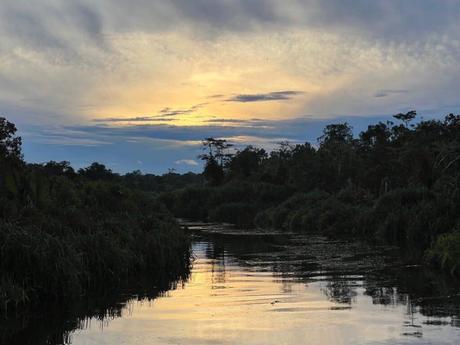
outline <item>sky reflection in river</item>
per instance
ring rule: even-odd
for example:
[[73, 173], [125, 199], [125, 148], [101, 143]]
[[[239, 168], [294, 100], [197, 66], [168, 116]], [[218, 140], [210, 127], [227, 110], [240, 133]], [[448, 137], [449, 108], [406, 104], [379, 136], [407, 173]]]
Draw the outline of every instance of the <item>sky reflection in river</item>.
[[[77, 331], [71, 336], [73, 345], [108, 344], [300, 344], [457, 344], [460, 338], [460, 329], [456, 317], [439, 314], [432, 317], [422, 315], [405, 294], [399, 294], [395, 290], [376, 287], [378, 291], [358, 273], [327, 276], [318, 271], [310, 270], [308, 275], [297, 272], [293, 267], [310, 264], [289, 255], [296, 251], [294, 247], [271, 246], [258, 243], [262, 250], [254, 252], [251, 245], [236, 255], [227, 251], [226, 246], [232, 248], [233, 243], [206, 241], [194, 242], [193, 249], [196, 258], [189, 281], [182, 286], [151, 302], [132, 302], [125, 310], [122, 316], [102, 325], [100, 321], [93, 320], [86, 329]], [[282, 272], [276, 272], [275, 266], [281, 264], [272, 260], [284, 256], [286, 266]], [[269, 253], [278, 247], [277, 252]]]

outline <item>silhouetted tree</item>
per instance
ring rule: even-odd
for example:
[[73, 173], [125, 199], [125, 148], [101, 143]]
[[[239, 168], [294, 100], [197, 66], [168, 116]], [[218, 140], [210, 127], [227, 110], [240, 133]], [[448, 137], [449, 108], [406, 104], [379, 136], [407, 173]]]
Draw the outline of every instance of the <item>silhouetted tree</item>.
[[20, 136], [16, 136], [17, 129], [15, 125], [4, 118], [0, 116], [0, 161], [11, 158], [19, 160], [22, 159], [21, 151], [21, 147], [22, 141]]
[[203, 174], [208, 182], [209, 182], [213, 185], [218, 185], [222, 183], [223, 181], [225, 176], [223, 168], [217, 161], [215, 157], [210, 157], [206, 162], [204, 169]]
[[95, 163], [76, 174], [68, 161], [58, 162], [53, 161], [43, 164], [27, 164], [21, 160], [21, 139], [16, 136], [16, 126], [1, 117], [0, 124], [0, 313], [2, 317], [15, 314], [20, 317], [27, 314], [30, 310], [20, 313], [20, 307], [63, 303], [65, 309], [82, 295], [89, 295], [90, 290], [105, 287], [116, 290], [135, 276], [154, 278], [148, 286], [161, 286], [158, 277], [169, 277], [175, 279], [188, 265], [188, 239], [162, 204], [146, 191], [159, 191], [164, 185], [193, 180], [188, 175], [183, 181], [177, 176], [160, 177], [137, 174], [125, 177], [113, 173], [102, 164]]
[[353, 140], [352, 127], [347, 123], [343, 123], [341, 124], [333, 124], [327, 125], [323, 131], [323, 135], [318, 138], [320, 146], [328, 145], [345, 144], [349, 144]]
[[229, 150], [234, 144], [229, 143], [224, 139], [206, 138], [202, 143], [202, 150], [206, 152], [202, 154], [198, 157], [206, 162], [209, 160], [213, 159], [223, 168], [233, 155]]
[[56, 161], [51, 161], [44, 164], [43, 167], [46, 172], [51, 175], [55, 175], [62, 176], [62, 175], [71, 176], [75, 174], [74, 170], [68, 161], [54, 162]]
[[88, 167], [86, 168], [79, 169], [78, 173], [82, 176], [84, 176], [92, 180], [107, 179], [111, 179], [116, 176], [115, 175], [112, 171], [111, 169], [106, 168], [106, 166], [102, 164], [95, 162]]
[[267, 158], [267, 152], [263, 149], [256, 148], [252, 146], [248, 146], [242, 150], [238, 151], [234, 156], [228, 163], [229, 170], [231, 175], [235, 177], [242, 177], [246, 178], [258, 172], [263, 161], [263, 160]]
[[319, 148], [318, 152], [322, 171], [325, 177], [322, 187], [327, 190], [336, 190], [348, 183], [357, 176], [352, 175], [359, 163], [359, 159], [356, 153], [356, 148], [353, 140], [352, 127], [345, 123], [340, 124], [333, 124], [326, 126], [321, 137], [318, 138], [319, 144]]
[[405, 123], [406, 128], [408, 127], [410, 122], [415, 118], [417, 114], [415, 110], [412, 110], [406, 113], [399, 113], [393, 116], [395, 118]]
[[224, 139], [206, 138], [202, 143], [202, 150], [206, 152], [200, 155], [199, 154], [199, 158], [205, 162], [204, 173], [205, 178], [209, 181], [214, 184], [218, 184], [222, 182], [225, 175], [224, 169], [226, 166], [228, 161], [231, 159], [232, 155], [229, 150], [233, 145], [229, 143]]

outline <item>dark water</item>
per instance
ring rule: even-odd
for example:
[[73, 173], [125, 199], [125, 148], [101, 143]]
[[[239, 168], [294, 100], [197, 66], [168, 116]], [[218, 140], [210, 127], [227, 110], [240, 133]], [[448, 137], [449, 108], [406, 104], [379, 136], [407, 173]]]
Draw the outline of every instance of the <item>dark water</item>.
[[18, 335], [10, 337], [10, 343], [35, 344], [130, 344], [355, 344], [460, 344], [460, 284], [451, 278], [399, 262], [393, 248], [368, 246], [362, 243], [326, 240], [325, 238], [294, 234], [255, 234], [214, 226], [189, 226], [194, 234], [193, 251], [195, 259], [188, 280], [175, 286], [168, 293], [159, 291], [146, 298], [123, 297], [118, 304], [112, 301], [108, 310], [102, 304], [90, 317], [70, 318], [45, 310], [39, 320], [29, 320], [26, 331], [16, 322], [16, 331], [4, 323], [0, 331]]

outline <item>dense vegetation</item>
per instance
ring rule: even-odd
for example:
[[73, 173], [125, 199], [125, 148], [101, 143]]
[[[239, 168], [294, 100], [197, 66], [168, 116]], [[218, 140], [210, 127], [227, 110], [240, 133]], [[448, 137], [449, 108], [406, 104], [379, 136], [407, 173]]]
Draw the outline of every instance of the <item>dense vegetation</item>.
[[440, 120], [414, 122], [416, 111], [393, 116], [401, 123], [390, 122], [373, 124], [355, 138], [351, 127], [346, 123], [327, 125], [316, 146], [309, 143], [295, 145], [285, 142], [280, 144], [279, 148], [269, 153], [262, 149], [250, 146], [236, 151], [225, 140], [208, 138], [203, 143], [205, 167], [203, 174], [207, 181], [207, 185], [198, 185], [163, 194], [161, 198], [176, 216], [233, 223], [239, 226], [282, 229], [293, 231], [320, 232], [331, 235], [363, 236], [373, 240], [397, 245], [405, 248], [409, 257], [438, 264], [454, 273], [460, 273], [460, 116], [451, 114]]
[[[189, 262], [189, 244], [188, 239], [166, 208], [156, 200], [155, 193], [171, 189], [170, 185], [179, 186], [199, 177], [168, 174], [163, 177], [145, 175], [140, 182], [138, 172], [122, 176], [113, 173], [103, 165], [96, 163], [77, 172], [66, 162], [51, 162], [44, 164], [25, 164], [21, 154], [21, 139], [16, 134], [16, 127], [5, 119], [0, 117], [0, 311], [7, 313], [17, 310], [18, 305], [33, 306], [42, 301], [68, 302], [96, 290], [113, 290], [143, 279], [158, 286], [160, 281], [179, 279], [187, 270]], [[142, 186], [148, 182], [149, 188]]]
[[172, 216], [194, 219], [233, 223], [243, 227], [274, 228], [289, 231], [318, 232], [333, 236], [357, 236], [402, 247], [409, 257], [439, 265], [453, 273], [460, 273], [460, 142], [460, 116], [450, 114], [442, 120], [413, 122], [416, 112], [395, 115], [401, 123], [376, 123], [355, 137], [351, 127], [347, 123], [327, 125], [317, 144], [292, 144], [284, 142], [273, 152], [251, 146], [236, 150], [225, 140], [209, 138], [204, 141], [202, 158], [205, 163], [203, 174], [178, 174], [171, 172], [162, 176], [144, 175], [137, 171], [122, 176], [114, 173], [101, 164], [95, 163], [76, 172], [68, 162], [50, 162], [43, 164], [27, 164], [21, 156], [21, 140], [16, 134], [16, 127], [5, 119], [0, 117], [0, 309], [5, 312], [23, 304], [33, 305], [39, 301], [70, 301], [95, 290], [126, 285], [141, 276], [152, 281], [177, 279], [186, 269], [189, 261], [188, 240]]

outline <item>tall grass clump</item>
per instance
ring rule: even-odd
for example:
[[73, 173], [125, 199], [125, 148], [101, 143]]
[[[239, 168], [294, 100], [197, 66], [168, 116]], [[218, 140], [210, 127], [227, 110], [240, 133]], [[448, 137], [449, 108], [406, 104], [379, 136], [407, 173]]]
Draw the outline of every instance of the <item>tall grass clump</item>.
[[460, 275], [460, 235], [459, 231], [454, 233], [448, 233], [440, 235], [435, 242], [432, 248], [427, 251], [426, 258], [428, 262], [433, 262], [439, 265], [444, 269], [449, 271], [452, 274]]
[[114, 180], [94, 180], [79, 176], [50, 176], [39, 167], [28, 166], [18, 171], [20, 178], [15, 181], [17, 187], [0, 202], [0, 209], [3, 215], [0, 219], [0, 309], [8, 313], [22, 306], [39, 304], [45, 302], [64, 302], [79, 298], [97, 290], [127, 286], [133, 281], [150, 280], [153, 285], [165, 280], [174, 281], [187, 271], [189, 262], [189, 240], [165, 206], [149, 194], [129, 188]]

